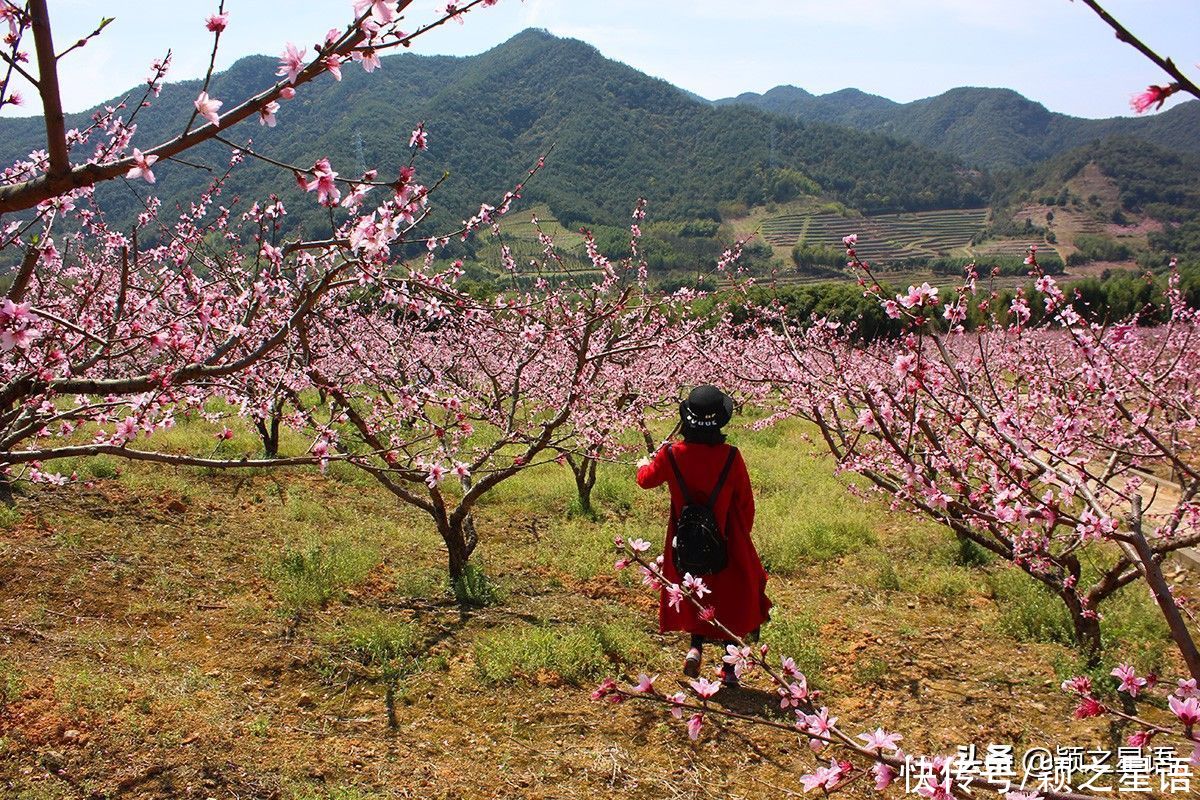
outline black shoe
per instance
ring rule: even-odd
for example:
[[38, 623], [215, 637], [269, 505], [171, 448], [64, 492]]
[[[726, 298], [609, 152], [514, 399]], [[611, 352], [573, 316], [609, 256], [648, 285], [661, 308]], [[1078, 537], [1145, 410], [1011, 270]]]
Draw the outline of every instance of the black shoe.
[[721, 667], [721, 680], [723, 685], [727, 687], [736, 687], [740, 685], [740, 682], [733, 665], [726, 663]]
[[683, 668], [683, 673], [690, 678], [698, 678], [700, 673], [701, 657], [701, 651], [697, 648], [691, 648], [686, 656]]

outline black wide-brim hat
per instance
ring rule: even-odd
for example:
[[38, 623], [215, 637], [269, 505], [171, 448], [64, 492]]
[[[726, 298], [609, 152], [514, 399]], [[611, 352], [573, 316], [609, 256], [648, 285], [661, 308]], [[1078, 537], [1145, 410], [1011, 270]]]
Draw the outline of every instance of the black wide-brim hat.
[[733, 398], [711, 385], [703, 385], [693, 389], [686, 400], [680, 403], [680, 418], [684, 430], [705, 431], [717, 431], [731, 420], [734, 408]]

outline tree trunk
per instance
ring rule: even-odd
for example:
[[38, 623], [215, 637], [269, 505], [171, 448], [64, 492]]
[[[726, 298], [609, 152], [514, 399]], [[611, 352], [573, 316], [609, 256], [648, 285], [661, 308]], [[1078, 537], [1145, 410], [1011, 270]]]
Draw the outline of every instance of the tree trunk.
[[438, 528], [448, 552], [448, 572], [451, 581], [456, 581], [462, 577], [474, 548], [474, 534], [473, 521], [469, 514], [463, 520], [457, 522], [451, 519], [438, 520]]
[[385, 702], [388, 728], [394, 730], [399, 727], [396, 715], [395, 693], [396, 691], [396, 680], [390, 677], [387, 681], [385, 693]]
[[1133, 499], [1133, 508], [1131, 518], [1131, 533], [1135, 550], [1143, 568], [1143, 574], [1169, 628], [1173, 640], [1192, 677], [1200, 681], [1200, 654], [1183, 618], [1171, 590], [1162, 573], [1160, 563], [1145, 537], [1142, 525], [1142, 498], [1136, 494]]
[[280, 429], [283, 407], [283, 400], [276, 400], [272, 407], [272, 413], [266, 420], [255, 420], [255, 426], [263, 443], [265, 458], [274, 459], [278, 457], [280, 434]]
[[1099, 664], [1102, 652], [1102, 643], [1100, 626], [1098, 617], [1093, 614], [1085, 614], [1085, 609], [1079, 596], [1074, 589], [1060, 589], [1059, 594], [1071, 617], [1076, 645], [1087, 660], [1088, 666], [1094, 667]]
[[571, 469], [575, 479], [577, 491], [577, 498], [580, 510], [583, 514], [590, 515], [594, 513], [591, 496], [596, 481], [597, 461], [586, 456], [579, 460], [567, 454], [566, 460]]

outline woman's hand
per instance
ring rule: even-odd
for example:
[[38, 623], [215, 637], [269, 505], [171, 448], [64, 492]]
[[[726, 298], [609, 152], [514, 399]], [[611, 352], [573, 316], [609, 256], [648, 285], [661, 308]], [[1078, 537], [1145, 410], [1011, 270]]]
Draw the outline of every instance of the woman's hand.
[[636, 464], [637, 468], [640, 469], [650, 464], [651, 460], [650, 456], [643, 456]]

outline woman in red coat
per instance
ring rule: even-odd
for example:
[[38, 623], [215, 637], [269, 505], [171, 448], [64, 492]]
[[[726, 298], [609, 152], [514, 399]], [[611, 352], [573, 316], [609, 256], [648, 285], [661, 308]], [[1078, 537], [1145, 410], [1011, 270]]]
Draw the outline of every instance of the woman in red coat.
[[[671, 511], [665, 545], [662, 570], [667, 579], [678, 584], [681, 579], [673, 564], [673, 544], [677, 516], [685, 502], [669, 456], [673, 456], [693, 503], [706, 503], [732, 450], [720, 430], [732, 418], [733, 400], [714, 386], [698, 386], [680, 406], [682, 441], [662, 447], [653, 457], [640, 460], [637, 475], [638, 485], [647, 489], [668, 483], [671, 497]], [[715, 617], [733, 632], [744, 638], [768, 619], [771, 603], [765, 593], [767, 576], [750, 536], [754, 517], [754, 501], [748, 473], [740, 452], [735, 451], [731, 467], [713, 507], [714, 516], [727, 542], [728, 563], [723, 569], [702, 579], [712, 592], [700, 601], [715, 608]], [[665, 589], [660, 598], [660, 632], [683, 631], [693, 634], [683, 672], [693, 678], [699, 674], [704, 640], [722, 641], [726, 636], [712, 624], [703, 620], [690, 602], [681, 603], [678, 610], [669, 606]], [[729, 665], [723, 665], [722, 676], [726, 683], [736, 683], [736, 677]]]

